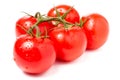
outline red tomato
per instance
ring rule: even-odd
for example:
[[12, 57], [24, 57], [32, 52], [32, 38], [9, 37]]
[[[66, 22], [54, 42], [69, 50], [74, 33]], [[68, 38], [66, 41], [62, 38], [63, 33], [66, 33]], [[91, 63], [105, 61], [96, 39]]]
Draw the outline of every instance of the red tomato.
[[106, 41], [108, 37], [109, 30], [109, 26], [108, 22], [105, 17], [99, 14], [95, 13], [96, 14], [91, 14], [87, 16], [82, 18], [83, 21], [86, 20], [83, 26], [83, 28], [86, 34], [88, 43], [87, 44], [87, 49], [93, 50], [101, 47]]
[[47, 38], [37, 38], [29, 36], [20, 36], [16, 41], [14, 45], [14, 59], [19, 68], [23, 70], [24, 72], [31, 73], [41, 73], [45, 71], [55, 62], [56, 56], [55, 49], [54, 49], [52, 41]]
[[54, 43], [55, 48], [56, 50], [57, 58], [58, 60], [67, 61], [72, 61], [76, 59], [81, 56], [86, 49], [87, 44], [87, 40], [85, 34], [81, 28], [76, 26], [74, 26], [74, 27], [66, 29], [63, 27], [60, 28], [60, 27], [53, 28], [55, 29], [50, 32], [49, 33], [50, 38]]
[[[79, 23], [80, 18], [79, 14], [75, 8], [72, 8], [70, 12], [66, 15], [65, 20], [69, 22], [74, 23], [78, 22]], [[60, 14], [62, 16], [65, 12], [66, 14], [66, 10], [67, 11], [72, 7], [68, 5], [57, 5], [59, 6], [55, 6], [57, 10]], [[56, 11], [55, 8], [51, 8], [48, 13], [47, 15], [51, 17], [57, 17]]]
[[[23, 35], [21, 34], [26, 34], [26, 31], [30, 29], [37, 21], [37, 19], [35, 17], [31, 16], [25, 16], [21, 18], [16, 22], [16, 36]], [[55, 26], [51, 25], [53, 24], [49, 22], [43, 22], [39, 24], [38, 25], [38, 26], [40, 30], [40, 32], [44, 34], [45, 28], [46, 26], [47, 31]], [[33, 30], [34, 34], [36, 34], [36, 29]]]

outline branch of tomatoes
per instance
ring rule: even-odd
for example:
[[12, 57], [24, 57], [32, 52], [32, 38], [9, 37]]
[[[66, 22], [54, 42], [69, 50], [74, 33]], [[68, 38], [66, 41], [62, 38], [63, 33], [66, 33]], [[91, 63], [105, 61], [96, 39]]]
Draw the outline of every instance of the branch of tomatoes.
[[[24, 71], [30, 73], [40, 73], [45, 71], [46, 70], [54, 63], [55, 59], [63, 61], [72, 61], [78, 58], [83, 54], [86, 49], [94, 50], [101, 47], [106, 41], [108, 36], [109, 28], [108, 22], [107, 21], [105, 17], [101, 15], [96, 13], [90, 14], [87, 16], [83, 16], [81, 19], [78, 12], [73, 7], [66, 5], [59, 5], [55, 7], [54, 7], [49, 10], [47, 15], [41, 15], [40, 12], [38, 12], [33, 16], [27, 13], [27, 17], [23, 17], [16, 22], [16, 34], [17, 36], [25, 34], [25, 35], [17, 39], [14, 48], [14, 58], [19, 67]], [[30, 34], [28, 35], [27, 36], [26, 34]]]

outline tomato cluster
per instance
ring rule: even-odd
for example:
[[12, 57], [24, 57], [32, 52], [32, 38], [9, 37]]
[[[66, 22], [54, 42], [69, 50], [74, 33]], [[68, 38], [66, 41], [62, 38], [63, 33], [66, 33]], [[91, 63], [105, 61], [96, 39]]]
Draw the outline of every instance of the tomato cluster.
[[109, 31], [109, 26], [107, 21], [105, 17], [97, 13], [93, 13], [86, 16], [80, 18], [80, 16], [77, 10], [71, 6], [67, 5], [56, 5], [58, 6], [52, 8], [48, 11], [47, 15], [42, 15], [38, 12], [34, 15], [36, 16], [28, 15], [27, 15], [19, 19], [18, 20], [16, 23], [16, 41], [14, 45], [14, 59], [16, 63], [19, 67], [21, 69], [25, 72], [30, 73], [40, 73], [44, 72], [52, 66], [56, 60], [56, 59], [62, 61], [72, 61], [78, 58], [87, 50], [94, 50], [101, 47], [107, 40], [108, 35]]

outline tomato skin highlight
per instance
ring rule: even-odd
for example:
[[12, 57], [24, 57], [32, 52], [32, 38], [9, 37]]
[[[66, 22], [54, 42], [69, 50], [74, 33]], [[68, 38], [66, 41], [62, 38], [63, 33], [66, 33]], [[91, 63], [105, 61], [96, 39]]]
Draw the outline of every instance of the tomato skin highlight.
[[54, 43], [54, 44], [56, 51], [57, 59], [63, 61], [72, 61], [76, 59], [82, 55], [86, 49], [87, 44], [87, 40], [85, 35], [83, 31], [80, 27], [74, 27], [66, 29], [63, 27], [59, 28], [57, 28], [50, 32], [49, 34], [50, 38]]
[[82, 18], [83, 21], [86, 20], [83, 26], [83, 29], [86, 34], [88, 43], [87, 44], [87, 49], [90, 50], [94, 50], [99, 48], [103, 45], [105, 45], [103, 44], [107, 41], [109, 32], [109, 24], [106, 18], [103, 16], [97, 13], [94, 13], [87, 16], [83, 17]]
[[[72, 9], [67, 15], [65, 18], [65, 20], [72, 23], [77, 23], [75, 22], [79, 23], [80, 19], [80, 15], [79, 14], [75, 8], [72, 8]], [[73, 6], [65, 5], [58, 5], [56, 6], [55, 6], [58, 12], [59, 12], [61, 16]], [[57, 17], [57, 15], [55, 9], [55, 8], [51, 8], [48, 12], [48, 14], [47, 15], [51, 17]]]
[[56, 55], [54, 47], [52, 41], [46, 38], [44, 39], [38, 38], [34, 38], [30, 36], [25, 36], [27, 35], [23, 36], [17, 39], [14, 46], [14, 58], [15, 62], [21, 70], [27, 73], [40, 73], [44, 72], [50, 68], [55, 61], [56, 59]]

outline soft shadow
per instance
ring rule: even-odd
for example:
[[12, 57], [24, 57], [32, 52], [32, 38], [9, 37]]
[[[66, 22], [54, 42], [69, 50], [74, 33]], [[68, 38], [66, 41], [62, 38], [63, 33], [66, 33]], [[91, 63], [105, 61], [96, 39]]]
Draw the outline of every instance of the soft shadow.
[[96, 52], [102, 50], [102, 47], [96, 49], [90, 50], [92, 49], [86, 49], [86, 51], [87, 53], [92, 52]]
[[22, 72], [26, 75], [32, 77], [37, 77], [35, 78], [40, 77], [46, 77], [56, 74], [58, 71], [57, 67], [53, 64], [53, 66], [52, 66], [47, 70], [45, 72], [39, 73], [34, 74], [36, 73], [30, 73]]

